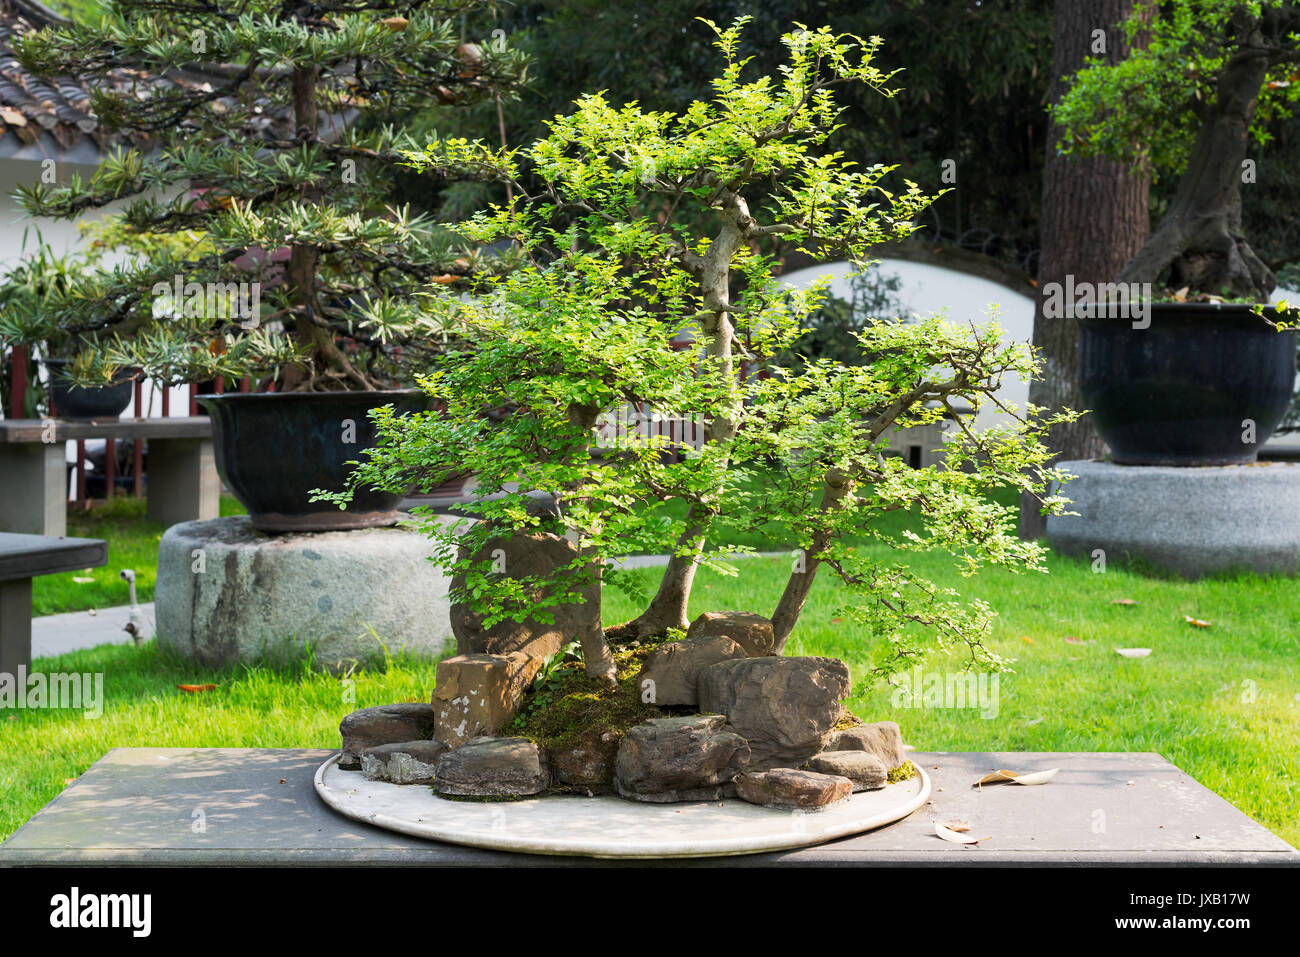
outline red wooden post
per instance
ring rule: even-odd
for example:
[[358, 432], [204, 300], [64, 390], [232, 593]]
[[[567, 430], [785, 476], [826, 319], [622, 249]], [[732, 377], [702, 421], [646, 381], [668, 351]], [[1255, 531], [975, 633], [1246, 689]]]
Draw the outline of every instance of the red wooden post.
[[251, 384], [249, 376], [246, 375], [242, 377], [240, 384], [240, 393], [249, 393], [251, 390]]
[[110, 437], [105, 439], [105, 499], [110, 500], [115, 496], [116, 469], [116, 440]]
[[12, 381], [10, 418], [24, 418], [26, 392], [28, 384], [28, 347], [20, 345], [14, 345], [11, 354]]
[[219, 376], [214, 379], [214, 392], [219, 395], [224, 394], [224, 377]]
[[197, 404], [196, 400], [197, 392], [197, 383], [190, 383], [189, 388], [189, 415], [192, 417], [197, 415]]
[[168, 382], [161, 385], [161, 415], [165, 418], [170, 415], [170, 394], [171, 386]]
[[86, 440], [76, 440], [76, 502], [84, 504], [86, 499], [85, 441]]
[[[142, 464], [143, 440], [137, 438], [133, 441], [132, 464], [132, 494], [137, 497], [141, 496], [143, 487]], [[136, 380], [134, 389], [135, 418], [143, 418], [143, 380]]]

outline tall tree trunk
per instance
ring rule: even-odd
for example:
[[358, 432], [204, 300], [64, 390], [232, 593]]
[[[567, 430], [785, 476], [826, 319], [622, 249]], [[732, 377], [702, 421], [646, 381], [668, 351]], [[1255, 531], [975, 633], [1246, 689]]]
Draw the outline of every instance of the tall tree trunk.
[[[1044, 317], [1045, 290], [1071, 276], [1076, 284], [1113, 282], [1144, 242], [1148, 233], [1148, 174], [1099, 157], [1074, 161], [1057, 150], [1064, 131], [1052, 123], [1048, 133], [1043, 181], [1038, 288], [1032, 341], [1044, 364], [1039, 377], [1030, 383], [1028, 401], [1051, 411], [1083, 408], [1077, 377], [1078, 329], [1073, 319]], [[1132, 12], [1133, 0], [1056, 0], [1054, 7], [1054, 39], [1052, 103], [1057, 101], [1066, 87], [1062, 79], [1082, 68], [1085, 58], [1094, 54], [1094, 30], [1106, 30], [1106, 61], [1117, 62], [1128, 56], [1126, 37], [1116, 26]], [[1099, 457], [1106, 448], [1087, 418], [1053, 428], [1045, 443], [1057, 454], [1056, 461]], [[1026, 494], [1021, 501], [1019, 536], [1031, 540], [1045, 535], [1045, 523], [1038, 500]]]
[[1274, 274], [1245, 241], [1241, 227], [1241, 183], [1257, 99], [1270, 67], [1270, 57], [1259, 21], [1242, 12], [1233, 20], [1238, 48], [1229, 55], [1217, 82], [1215, 102], [1207, 108], [1187, 165], [1170, 206], [1153, 235], [1127, 265], [1119, 278], [1125, 282], [1158, 283], [1167, 268], [1170, 287], [1267, 301], [1276, 284]]

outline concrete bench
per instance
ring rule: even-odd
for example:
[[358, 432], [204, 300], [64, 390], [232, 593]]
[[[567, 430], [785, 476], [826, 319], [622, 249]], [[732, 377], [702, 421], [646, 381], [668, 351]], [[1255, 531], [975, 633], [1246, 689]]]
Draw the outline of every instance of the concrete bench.
[[143, 439], [149, 442], [147, 516], [166, 525], [219, 516], [220, 482], [215, 464], [210, 420], [205, 416], [183, 417], [99, 420], [23, 419], [0, 420], [0, 531], [59, 536], [66, 534], [67, 480], [64, 441], [96, 439]]
[[103, 540], [75, 538], [54, 538], [37, 535], [0, 533], [0, 673], [17, 675], [19, 666], [28, 667], [31, 663], [32, 580], [36, 576], [103, 566], [107, 563], [107, 544]]
[[[314, 749], [200, 749], [130, 748], [112, 750], [0, 846], [0, 867], [71, 866], [281, 865], [563, 866], [670, 864], [674, 866], [834, 865], [883, 867], [1011, 864], [1056, 866], [1135, 865], [1300, 865], [1300, 853], [1155, 753], [939, 753], [914, 755], [933, 781], [932, 802], [898, 823], [865, 834], [799, 850], [734, 857], [667, 861], [615, 861], [513, 854], [421, 840], [353, 821], [330, 810], [316, 795], [312, 782], [317, 767], [334, 752]], [[1006, 784], [974, 789], [972, 783], [995, 768], [1042, 769], [1061, 768], [1051, 783], [1033, 788]], [[951, 844], [934, 836], [934, 822], [966, 819], [985, 841], [978, 847]]]

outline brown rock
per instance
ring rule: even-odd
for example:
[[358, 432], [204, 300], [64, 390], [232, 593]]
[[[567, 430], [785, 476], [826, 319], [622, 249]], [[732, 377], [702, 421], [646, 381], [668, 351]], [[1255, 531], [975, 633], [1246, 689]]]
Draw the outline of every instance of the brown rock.
[[451, 657], [438, 663], [432, 703], [435, 719], [434, 738], [454, 749], [474, 737], [494, 734], [514, 718], [522, 693], [542, 665], [542, 659], [515, 652], [507, 655], [474, 654]]
[[730, 638], [723, 635], [705, 635], [660, 645], [647, 656], [638, 681], [643, 700], [661, 706], [698, 705], [697, 679], [702, 670], [720, 661], [747, 657], [745, 650]]
[[[451, 628], [456, 637], [459, 654], [506, 654], [517, 651], [542, 658], [557, 652], [579, 633], [585, 606], [599, 604], [600, 584], [596, 582], [583, 589], [583, 602], [551, 608], [555, 620], [551, 625], [532, 618], [522, 622], [506, 619], [490, 627], [484, 627], [482, 616], [464, 605], [452, 604], [450, 611]], [[503, 567], [501, 575], [512, 578], [544, 577], [571, 563], [576, 556], [575, 548], [566, 538], [546, 532], [521, 533], [490, 539], [475, 555], [475, 561], [499, 561]], [[463, 588], [464, 576], [455, 576], [452, 588]]]
[[525, 796], [539, 793], [549, 785], [550, 775], [545, 756], [530, 739], [516, 737], [510, 738], [478, 737], [443, 755], [437, 762], [434, 778], [434, 788], [438, 793], [456, 796], [497, 797]]
[[814, 756], [806, 765], [807, 770], [823, 774], [848, 778], [853, 784], [853, 792], [879, 789], [885, 786], [889, 769], [877, 755], [863, 751], [828, 751]]
[[700, 715], [684, 717], [653, 719], [631, 729], [623, 738], [617, 751], [615, 785], [620, 796], [634, 800], [655, 803], [717, 799], [724, 795], [723, 789], [749, 762], [749, 748], [743, 738], [725, 728], [725, 719], [719, 715]]
[[579, 792], [612, 793], [615, 762], [619, 744], [619, 735], [609, 730], [592, 727], [584, 730], [574, 741], [552, 749], [548, 756], [555, 784], [561, 788]]
[[430, 705], [416, 702], [378, 706], [355, 711], [344, 717], [340, 724], [343, 754], [339, 764], [340, 768], [352, 770], [360, 769], [362, 754], [369, 748], [381, 745], [431, 738], [434, 730], [434, 711]]
[[759, 657], [773, 655], [775, 646], [775, 639], [771, 620], [755, 614], [736, 611], [705, 612], [689, 624], [687, 638], [723, 635], [729, 637], [743, 648], [748, 657]]
[[815, 754], [825, 750], [830, 733], [840, 714], [840, 701], [849, 694], [851, 681], [847, 666], [837, 659], [820, 657], [764, 657], [720, 662], [701, 672], [698, 684], [701, 711], [725, 714], [729, 726], [746, 739], [752, 752], [750, 771], [802, 765]]
[[853, 785], [849, 778], [787, 768], [778, 768], [762, 772], [748, 772], [737, 777], [735, 783], [738, 796], [750, 803], [785, 809], [802, 808], [820, 808], [847, 797], [852, 793]]
[[833, 733], [826, 747], [826, 751], [862, 751], [877, 755], [890, 771], [907, 761], [898, 724], [892, 721], [882, 721], [871, 724], [866, 724]]

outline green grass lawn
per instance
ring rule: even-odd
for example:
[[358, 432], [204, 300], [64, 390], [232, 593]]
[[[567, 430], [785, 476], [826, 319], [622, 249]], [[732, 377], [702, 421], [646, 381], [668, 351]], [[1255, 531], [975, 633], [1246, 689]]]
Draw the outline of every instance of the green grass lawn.
[[[988, 571], [966, 580], [954, 574], [947, 556], [916, 554], [911, 564], [938, 582], [987, 601], [999, 612], [992, 647], [1016, 662], [999, 679], [996, 717], [982, 717], [979, 709], [895, 708], [889, 690], [866, 685], [873, 649], [857, 625], [836, 621], [838, 589], [828, 577], [819, 577], [787, 653], [838, 656], [850, 664], [856, 682], [849, 706], [865, 720], [898, 719], [907, 741], [921, 750], [1157, 751], [1293, 844], [1300, 844], [1300, 604], [1295, 579], [1243, 577], [1186, 582], [1139, 575], [1111, 564], [1105, 573], [1093, 573], [1090, 563], [1052, 556], [1049, 575]], [[103, 672], [108, 706], [98, 720], [58, 711], [23, 711], [0, 718], [0, 837], [10, 833], [109, 748], [123, 746], [336, 747], [338, 719], [352, 708], [429, 697], [435, 670], [429, 662], [400, 660], [349, 681], [308, 668], [206, 670], [168, 657], [153, 646], [104, 648], [37, 662], [48, 671]], [[789, 558], [746, 559], [738, 579], [701, 571], [693, 596], [692, 613], [737, 608], [770, 613], [785, 582]], [[609, 625], [624, 620], [636, 611], [626, 598], [609, 589], [604, 610]], [[953, 671], [958, 662], [939, 658], [926, 665], [926, 672]], [[217, 683], [212, 693], [187, 694], [175, 686]], [[1152, 648], [1147, 658], [1124, 658], [1114, 648]], [[1186, 623], [1184, 615], [1211, 622], [1205, 630]], [[638, 571], [652, 585], [660, 571]], [[1136, 605], [1111, 604], [1122, 597]]]
[[[105, 539], [108, 543], [108, 563], [101, 568], [36, 577], [33, 581], [33, 614], [45, 615], [128, 604], [128, 585], [118, 575], [122, 569], [131, 568], [136, 574], [138, 599], [142, 602], [152, 601], [155, 582], [158, 544], [166, 526], [145, 518], [145, 498], [119, 497], [109, 501], [97, 501], [89, 511], [70, 506], [67, 516], [67, 536]], [[233, 497], [222, 495], [219, 512], [222, 516], [244, 514], [245, 510]], [[91, 578], [90, 582], [77, 582], [76, 578]]]

